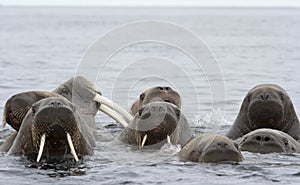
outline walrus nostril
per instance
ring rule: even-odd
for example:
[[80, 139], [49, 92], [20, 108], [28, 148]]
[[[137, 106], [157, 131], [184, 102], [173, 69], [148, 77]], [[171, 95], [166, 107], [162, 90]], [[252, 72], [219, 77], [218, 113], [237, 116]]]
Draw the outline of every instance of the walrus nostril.
[[265, 141], [267, 142], [271, 140], [270, 137], [265, 137], [264, 140]]
[[262, 93], [260, 96], [261, 101], [262, 100], [266, 100], [265, 101], [270, 99], [270, 94], [266, 93]]
[[49, 106], [58, 107], [62, 105], [60, 102], [54, 101], [55, 102], [51, 102], [50, 101]]
[[217, 145], [222, 148], [225, 148], [229, 145], [225, 142], [218, 142]]
[[172, 102], [168, 99], [165, 99], [165, 102], [171, 103]]
[[261, 136], [257, 136], [254, 138], [258, 141], [261, 141]]

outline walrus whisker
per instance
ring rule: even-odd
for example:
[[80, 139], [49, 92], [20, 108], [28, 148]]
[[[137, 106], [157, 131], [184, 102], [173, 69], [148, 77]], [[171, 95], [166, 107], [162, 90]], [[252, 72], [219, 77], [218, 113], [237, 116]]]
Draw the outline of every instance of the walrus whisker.
[[[95, 98], [93, 99], [99, 103], [103, 104], [115, 110], [125, 117], [128, 120], [126, 121], [130, 121], [133, 120], [133, 116], [123, 108], [122, 107], [111, 100], [105, 97], [98, 94], [96, 94]], [[102, 106], [101, 104], [100, 108]]]
[[124, 127], [127, 127], [128, 125], [128, 123], [123, 119], [117, 115], [115, 111], [111, 109], [107, 106], [105, 105], [101, 105], [99, 108], [99, 110], [103, 112], [112, 118], [119, 123]]
[[41, 138], [39, 149], [38, 156], [37, 155], [37, 160], [35, 161], [39, 162], [42, 156], [43, 151], [45, 143], [46, 138], [46, 134], [43, 134]]
[[147, 133], [143, 138], [141, 146], [141, 148], [143, 148], [147, 139]]
[[71, 152], [71, 153], [77, 162], [78, 161], [79, 161], [78, 157], [74, 148], [74, 147], [71, 137], [69, 133], [66, 133], [67, 137], [67, 139]]

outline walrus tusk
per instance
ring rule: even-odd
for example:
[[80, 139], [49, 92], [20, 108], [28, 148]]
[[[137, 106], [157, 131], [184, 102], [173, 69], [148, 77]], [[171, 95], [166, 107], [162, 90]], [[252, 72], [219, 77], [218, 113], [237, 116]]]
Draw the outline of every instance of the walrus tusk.
[[141, 148], [143, 148], [147, 139], [147, 133], [143, 138], [141, 146]]
[[114, 110], [115, 110], [127, 119], [127, 120], [129, 123], [132, 119], [133, 121], [133, 116], [123, 108], [122, 107], [111, 100], [105, 97], [98, 94], [96, 94], [95, 98], [93, 99], [99, 103], [103, 104]]
[[37, 155], [37, 160], [35, 161], [39, 162], [42, 156], [43, 151], [45, 143], [46, 138], [46, 134], [43, 134], [41, 138], [39, 149], [38, 156]]
[[71, 153], [77, 162], [78, 161], [79, 161], [78, 157], [74, 148], [74, 147], [71, 137], [69, 133], [67, 133], [67, 139], [71, 152]]
[[116, 114], [116, 112], [111, 109], [107, 106], [102, 104], [99, 109], [99, 110], [103, 112], [115, 120], [123, 126], [123, 127], [127, 127], [128, 125], [128, 123], [123, 119]]
[[169, 135], [167, 135], [167, 143], [170, 144], [171, 144], [171, 140]]

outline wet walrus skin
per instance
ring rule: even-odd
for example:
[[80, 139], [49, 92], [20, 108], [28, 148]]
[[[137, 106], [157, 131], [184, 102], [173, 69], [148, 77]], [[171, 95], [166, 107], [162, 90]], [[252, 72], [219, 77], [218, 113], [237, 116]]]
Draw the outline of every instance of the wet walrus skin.
[[242, 104], [238, 115], [229, 132], [225, 135], [232, 139], [236, 139], [254, 130], [261, 128], [267, 128], [279, 130], [284, 132], [288, 134], [297, 140], [299, 140], [300, 132], [300, 126], [299, 121], [295, 112], [293, 104], [290, 98], [287, 93], [284, 89], [277, 85], [271, 84], [262, 84], [256, 86], [250, 90], [244, 99]]
[[[143, 106], [138, 112], [128, 126], [124, 128], [120, 135], [118, 139], [121, 143], [147, 148], [155, 149], [159, 149], [163, 145], [168, 142], [168, 136], [172, 144], [177, 144], [182, 146], [186, 144], [190, 139], [192, 135], [189, 125], [185, 117], [181, 112], [179, 108], [173, 104], [166, 102], [152, 102]], [[144, 144], [142, 144], [144, 139], [145, 139]]]
[[272, 129], [266, 129], [262, 128], [264, 129], [258, 129], [251, 132], [236, 140], [237, 143], [242, 151], [246, 151], [256, 153], [260, 153], [264, 154], [271, 153], [299, 153], [300, 151], [300, 144], [293, 138], [289, 135], [281, 131]]
[[135, 101], [131, 107], [131, 111], [132, 115], [135, 115], [142, 106], [154, 101], [162, 101], [171, 103], [175, 105], [180, 108], [181, 108], [181, 98], [178, 92], [174, 91], [171, 87], [164, 87], [156, 86], [158, 87], [153, 87], [148, 89], [142, 93], [140, 94], [139, 99]]
[[95, 85], [84, 77], [82, 76], [77, 76], [72, 78], [61, 84], [55, 89], [52, 92], [59, 94], [65, 97], [77, 107], [77, 112], [81, 114], [82, 115], [88, 115], [95, 116], [100, 107], [100, 103], [94, 101], [95, 94], [97, 94], [101, 95], [101, 93]]
[[[95, 95], [95, 93], [101, 94], [94, 85], [85, 78], [81, 76], [76, 76], [61, 84], [52, 92], [40, 91], [31, 91], [19, 93], [15, 95], [8, 99], [4, 107], [3, 118], [3, 125], [9, 124], [12, 128], [18, 131], [25, 116], [33, 104], [45, 98], [50, 97], [60, 97], [62, 96], [66, 98], [76, 106], [76, 110], [84, 119], [87, 125], [89, 125], [90, 129], [91, 130], [95, 129], [95, 122], [94, 117], [96, 114], [100, 105], [100, 103], [94, 101], [93, 98]], [[16, 135], [14, 132], [0, 147], [0, 152], [7, 152], [13, 141]], [[92, 134], [91, 132], [87, 134]], [[95, 145], [95, 141], [93, 145]]]
[[[76, 113], [74, 105], [69, 102], [68, 100], [63, 97], [49, 97], [41, 100], [32, 105], [25, 117], [18, 132], [13, 144], [9, 150], [7, 155], [22, 155], [27, 156], [29, 160], [37, 160], [37, 162], [44, 160], [47, 162], [55, 162], [64, 160], [73, 157], [77, 160], [86, 155], [92, 155], [93, 153], [90, 138], [86, 137], [84, 133], [86, 128], [80, 117], [80, 115]], [[75, 154], [71, 152], [71, 148], [70, 139], [74, 148]], [[42, 141], [43, 139], [45, 144], [41, 150]], [[42, 151], [41, 156], [37, 157], [40, 150]], [[69, 136], [70, 140], [67, 139]]]
[[55, 96], [59, 96], [58, 94], [44, 91], [27, 91], [29, 92], [24, 92], [14, 95], [10, 98], [7, 101], [4, 107], [3, 116], [3, 120], [2, 122], [4, 127], [7, 123], [8, 124], [14, 129], [18, 131], [23, 120], [26, 114], [33, 104], [44, 98]]
[[237, 144], [232, 140], [224, 136], [219, 135], [215, 134], [205, 134], [196, 138], [195, 138], [185, 145], [182, 150], [178, 153], [179, 158], [185, 161], [200, 162], [209, 162], [214, 163], [226, 161], [240, 162], [244, 159], [241, 153], [238, 148]]

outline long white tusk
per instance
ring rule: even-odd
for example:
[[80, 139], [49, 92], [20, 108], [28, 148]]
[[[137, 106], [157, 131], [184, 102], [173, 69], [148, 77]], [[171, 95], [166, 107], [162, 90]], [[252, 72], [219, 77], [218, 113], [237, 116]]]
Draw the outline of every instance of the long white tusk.
[[147, 139], [147, 133], [143, 138], [141, 146], [141, 148], [143, 148]]
[[71, 153], [77, 162], [78, 161], [79, 161], [78, 157], [74, 148], [74, 147], [71, 137], [69, 133], [65, 133], [67, 134], [67, 139], [71, 152]]
[[43, 151], [45, 143], [46, 138], [46, 134], [43, 134], [41, 138], [39, 149], [38, 156], [37, 155], [37, 160], [35, 161], [39, 162], [42, 156]]
[[109, 107], [112, 109], [116, 110], [119, 113], [126, 118], [129, 123], [133, 118], [133, 116], [127, 111], [119, 105], [114, 102], [111, 100], [105, 97], [98, 94], [97, 93], [94, 99], [96, 101], [99, 103], [100, 103]]
[[117, 115], [117, 113], [113, 110], [111, 109], [107, 106], [103, 104], [102, 104], [99, 109], [99, 110], [103, 112], [112, 118], [123, 126], [123, 127], [127, 127], [128, 125], [128, 124], [124, 119]]
[[170, 144], [171, 144], [171, 140], [169, 135], [167, 135], [167, 143]]

